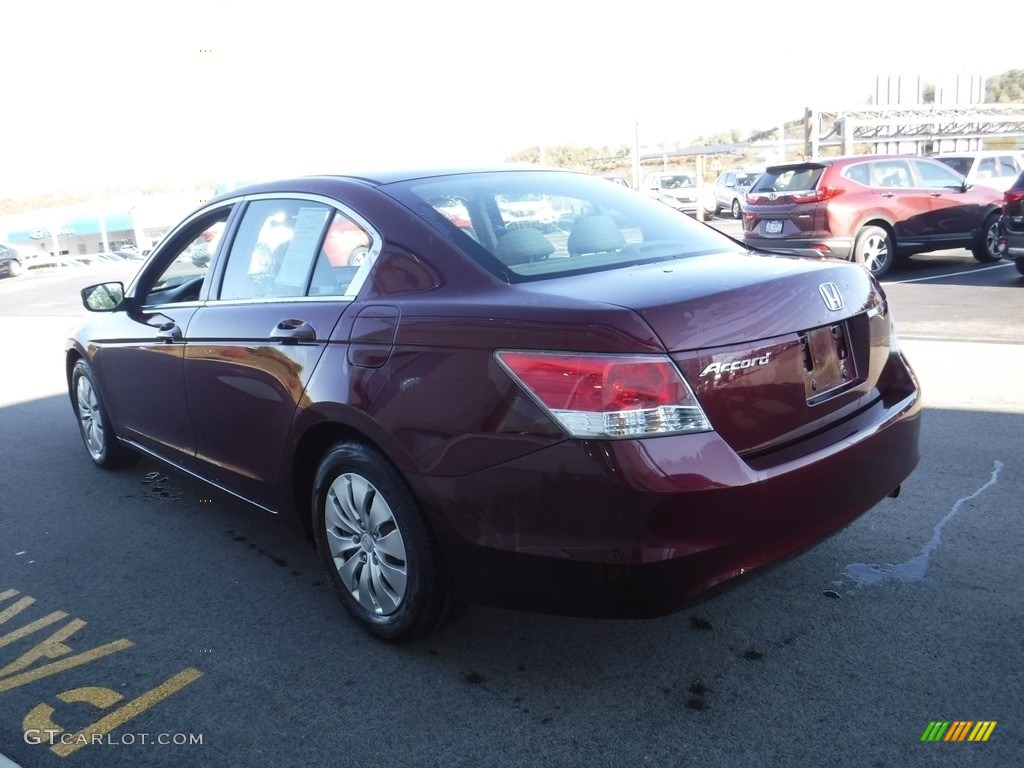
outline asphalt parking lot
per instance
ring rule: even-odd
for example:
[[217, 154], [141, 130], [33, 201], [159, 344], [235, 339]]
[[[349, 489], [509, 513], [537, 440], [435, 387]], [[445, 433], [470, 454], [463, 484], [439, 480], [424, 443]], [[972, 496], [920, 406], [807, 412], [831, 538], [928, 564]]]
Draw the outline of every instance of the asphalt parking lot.
[[[1018, 577], [1024, 489], [1024, 281], [1010, 264], [978, 265], [964, 252], [949, 252], [898, 265], [884, 283], [907, 355], [920, 377], [925, 400], [921, 463], [896, 499], [887, 499], [844, 531], [783, 566], [682, 614], [651, 621], [593, 621], [475, 608], [441, 634], [398, 649], [370, 640], [347, 619], [322, 576], [313, 549], [273, 518], [147, 460], [114, 474], [97, 471], [84, 453], [63, 384], [62, 341], [78, 313], [75, 276], [35, 273], [0, 282], [0, 334], [6, 359], [0, 382], [0, 434], [5, 456], [0, 489], [0, 753], [22, 766], [498, 766], [1015, 766], [1024, 752], [1024, 673], [1021, 666], [1024, 590]], [[993, 724], [985, 741], [926, 740], [935, 723]], [[723, 219], [715, 225], [738, 233], [738, 223]]]

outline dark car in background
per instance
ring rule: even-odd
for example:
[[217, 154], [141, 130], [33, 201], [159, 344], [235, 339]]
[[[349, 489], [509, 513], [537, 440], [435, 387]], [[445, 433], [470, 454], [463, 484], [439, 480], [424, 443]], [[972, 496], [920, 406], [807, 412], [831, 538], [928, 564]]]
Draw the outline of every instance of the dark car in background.
[[20, 275], [23, 270], [23, 262], [17, 249], [13, 246], [0, 243], [0, 275], [12, 277]]
[[1000, 251], [1003, 256], [1014, 260], [1017, 271], [1024, 276], [1024, 172], [1022, 172], [1011, 186], [1003, 193], [1003, 206], [1001, 216], [999, 220], [999, 245]]
[[937, 160], [911, 156], [881, 155], [859, 155], [811, 160], [769, 167], [748, 191], [743, 218], [743, 241], [751, 247], [777, 252], [834, 256], [860, 263], [877, 278], [886, 274], [896, 259], [944, 249], [967, 248], [979, 262], [999, 261], [998, 220], [1003, 196], [995, 189], [967, 184], [963, 176]]
[[[69, 337], [65, 359], [70, 400], [89, 457], [109, 469], [143, 452], [263, 508], [296, 519], [312, 539], [343, 605], [358, 624], [381, 640], [404, 641], [434, 631], [471, 603], [588, 616], [642, 617], [667, 614], [772, 563], [788, 558], [842, 528], [899, 488], [918, 462], [919, 394], [916, 378], [896, 343], [885, 293], [870, 273], [845, 261], [759, 254], [654, 200], [585, 173], [499, 169], [478, 172], [309, 177], [237, 189], [200, 207], [166, 236], [128, 287], [113, 281], [82, 290], [89, 315]], [[206, 261], [192, 255], [210, 230], [220, 231]], [[526, 205], [558, 216], [559, 227], [521, 214]], [[330, 238], [339, 229], [362, 237]]]

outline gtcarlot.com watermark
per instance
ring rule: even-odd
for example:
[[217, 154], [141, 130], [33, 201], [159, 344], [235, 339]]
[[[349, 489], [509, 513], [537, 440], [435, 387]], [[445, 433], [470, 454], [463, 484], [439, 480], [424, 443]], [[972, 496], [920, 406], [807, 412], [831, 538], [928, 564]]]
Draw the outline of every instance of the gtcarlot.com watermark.
[[27, 744], [55, 746], [59, 745], [76, 748], [97, 745], [127, 746], [136, 745], [175, 746], [203, 745], [203, 734], [185, 733], [150, 733], [146, 732], [134, 733], [67, 733], [60, 729], [27, 729], [24, 734], [24, 740]]

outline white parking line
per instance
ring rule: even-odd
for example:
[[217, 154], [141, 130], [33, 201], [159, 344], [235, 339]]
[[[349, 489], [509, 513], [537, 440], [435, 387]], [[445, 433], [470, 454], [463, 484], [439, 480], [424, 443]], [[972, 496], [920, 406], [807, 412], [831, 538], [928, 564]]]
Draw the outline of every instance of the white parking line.
[[940, 279], [967, 274], [974, 274], [986, 271], [1014, 266], [1013, 262], [998, 264], [991, 266], [966, 271], [960, 270], [946, 274], [903, 280], [883, 281], [883, 285], [888, 284], [895, 284], [912, 283]]
[[0, 768], [21, 768], [17, 764], [12, 761], [4, 756], [5, 755], [0, 754]]

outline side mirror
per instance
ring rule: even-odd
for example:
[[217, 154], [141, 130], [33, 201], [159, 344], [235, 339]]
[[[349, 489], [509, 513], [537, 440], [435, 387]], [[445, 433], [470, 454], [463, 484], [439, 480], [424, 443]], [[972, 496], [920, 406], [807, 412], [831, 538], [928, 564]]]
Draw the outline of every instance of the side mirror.
[[81, 290], [82, 301], [87, 310], [97, 312], [115, 311], [124, 301], [125, 289], [122, 282], [109, 282], [90, 286]]

